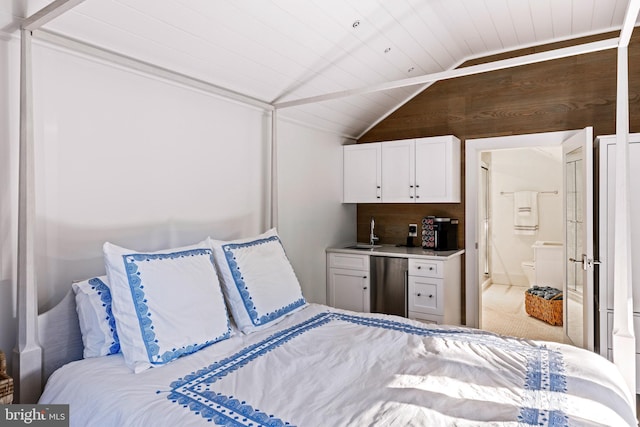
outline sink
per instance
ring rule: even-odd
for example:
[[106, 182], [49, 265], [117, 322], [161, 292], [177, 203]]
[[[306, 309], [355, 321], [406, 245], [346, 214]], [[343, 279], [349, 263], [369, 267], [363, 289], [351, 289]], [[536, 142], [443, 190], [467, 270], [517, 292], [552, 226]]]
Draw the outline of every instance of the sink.
[[382, 247], [382, 245], [361, 244], [355, 244], [357, 245], [348, 246], [344, 249], [353, 249], [366, 250], [370, 250]]

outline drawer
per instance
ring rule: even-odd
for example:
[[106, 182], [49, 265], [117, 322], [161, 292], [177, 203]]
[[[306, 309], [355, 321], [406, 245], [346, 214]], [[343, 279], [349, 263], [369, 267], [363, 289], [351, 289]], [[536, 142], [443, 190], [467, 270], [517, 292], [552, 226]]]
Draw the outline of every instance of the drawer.
[[428, 324], [443, 324], [443, 316], [433, 315], [429, 315], [422, 313], [409, 311], [408, 315], [409, 319], [416, 320]]
[[346, 254], [344, 253], [329, 253], [329, 267], [334, 268], [348, 269], [365, 271], [369, 272], [369, 255]]
[[[612, 350], [612, 341], [613, 319], [613, 312], [609, 311], [607, 314], [607, 348]], [[636, 348], [635, 352], [640, 354], [640, 340], [638, 336], [640, 331], [640, 315], [634, 313], [633, 317], [634, 329], [636, 336]]]
[[408, 287], [409, 291], [408, 300], [408, 311], [436, 315], [444, 315], [444, 292], [442, 279], [416, 277], [409, 276], [409, 280]]
[[408, 266], [410, 276], [418, 276], [427, 277], [444, 278], [444, 265], [443, 261], [410, 258]]

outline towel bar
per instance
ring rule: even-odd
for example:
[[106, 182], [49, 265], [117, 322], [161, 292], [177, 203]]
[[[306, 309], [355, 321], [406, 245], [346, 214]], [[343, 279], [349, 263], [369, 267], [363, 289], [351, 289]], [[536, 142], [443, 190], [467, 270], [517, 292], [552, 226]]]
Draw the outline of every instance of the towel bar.
[[[553, 190], [555, 191], [541, 191], [537, 193], [541, 194], [558, 194], [558, 190]], [[500, 195], [509, 195], [515, 193], [513, 192], [508, 192], [502, 191], [501, 190]]]

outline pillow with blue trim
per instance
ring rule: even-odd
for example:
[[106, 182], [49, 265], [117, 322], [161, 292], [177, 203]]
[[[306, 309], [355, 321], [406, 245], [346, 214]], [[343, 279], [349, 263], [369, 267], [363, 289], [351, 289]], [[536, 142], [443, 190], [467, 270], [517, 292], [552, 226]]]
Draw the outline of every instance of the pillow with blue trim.
[[89, 358], [116, 354], [120, 352], [120, 345], [114, 317], [112, 313], [111, 295], [106, 275], [72, 283], [72, 288], [75, 295], [76, 306], [83, 343], [83, 358]]
[[213, 262], [213, 253], [206, 241], [195, 245], [154, 252], [139, 252], [117, 246], [108, 242], [103, 245], [107, 275], [111, 289], [113, 314], [116, 320], [121, 349], [126, 364], [137, 373], [149, 368], [163, 365], [181, 356], [193, 353], [207, 346], [230, 337], [232, 332], [222, 293]]
[[272, 229], [256, 237], [231, 241], [218, 241], [210, 238], [210, 243], [214, 250], [214, 254], [226, 300], [237, 327], [244, 333], [249, 333], [272, 325], [280, 321], [286, 316], [306, 306], [299, 282], [289, 261], [275, 229]]

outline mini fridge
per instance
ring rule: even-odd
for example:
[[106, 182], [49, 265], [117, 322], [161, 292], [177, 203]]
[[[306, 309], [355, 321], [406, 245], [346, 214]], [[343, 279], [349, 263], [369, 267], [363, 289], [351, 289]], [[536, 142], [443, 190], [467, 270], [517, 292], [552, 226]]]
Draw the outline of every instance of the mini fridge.
[[370, 256], [370, 275], [371, 297], [370, 306], [371, 312], [390, 314], [407, 317], [407, 299], [408, 277], [408, 259], [404, 258], [377, 256]]

